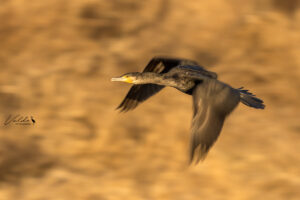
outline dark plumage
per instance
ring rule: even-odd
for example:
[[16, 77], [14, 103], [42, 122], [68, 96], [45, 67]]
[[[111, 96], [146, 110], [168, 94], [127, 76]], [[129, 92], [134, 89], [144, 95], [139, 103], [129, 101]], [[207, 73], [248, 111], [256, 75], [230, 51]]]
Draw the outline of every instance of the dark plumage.
[[264, 109], [263, 101], [256, 97], [247, 90], [240, 89], [235, 89], [217, 79], [217, 74], [206, 70], [194, 61], [184, 59], [162, 58], [158, 57], [151, 60], [142, 73], [135, 72], [126, 74], [117, 78], [112, 78], [112, 81], [121, 81], [135, 84], [131, 88], [126, 96], [117, 109], [124, 111], [128, 111], [134, 109], [141, 103], [158, 92], [166, 86], [173, 87], [189, 95], [193, 95], [193, 117], [191, 130], [190, 153], [190, 163], [196, 158], [196, 163], [200, 160], [204, 159], [209, 150], [218, 137], [223, 125], [226, 116], [231, 113], [240, 101], [245, 105], [259, 109]]

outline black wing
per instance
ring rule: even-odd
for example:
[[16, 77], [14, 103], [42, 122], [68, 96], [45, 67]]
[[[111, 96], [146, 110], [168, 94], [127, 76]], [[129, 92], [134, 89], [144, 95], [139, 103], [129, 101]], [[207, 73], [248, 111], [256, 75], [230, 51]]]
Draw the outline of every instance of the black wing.
[[139, 103], [143, 102], [144, 101], [158, 92], [162, 89], [164, 88], [164, 86], [153, 84], [145, 84], [141, 85], [135, 85], [131, 87], [131, 88], [124, 99], [121, 103], [117, 108], [118, 109], [120, 109], [125, 112], [133, 109], [137, 107]]
[[[124, 99], [121, 103], [121, 104], [116, 108], [121, 110], [122, 111], [128, 111], [133, 109], [137, 107], [139, 103], [140, 103], [157, 93], [162, 89], [164, 88], [164, 86], [153, 84], [144, 84], [142, 85], [135, 85], [131, 87], [131, 88]], [[152, 59], [151, 59], [143, 71], [144, 72], [166, 73], [172, 69], [173, 68], [179, 65], [198, 65], [195, 61], [184, 59], [165, 58], [161, 57], [156, 57]]]
[[197, 154], [196, 163], [205, 158], [209, 150], [212, 146], [218, 137], [222, 128], [224, 120], [226, 115], [219, 111], [218, 110], [210, 98], [206, 98], [205, 96], [207, 93], [203, 87], [207, 87], [207, 85], [198, 85], [195, 89], [193, 93], [193, 102], [194, 114], [192, 122], [191, 132], [190, 149], [190, 163], [194, 161], [195, 154]]
[[[154, 57], [156, 58], [152, 58], [143, 71], [144, 72], [151, 72], [162, 73], [166, 73], [172, 69], [173, 68], [180, 65], [187, 65], [196, 66], [199, 64], [195, 61], [194, 61], [186, 59], [165, 58], [159, 57]], [[161, 64], [163, 65], [158, 65]]]
[[185, 72], [185, 76], [192, 78], [196, 78], [200, 76], [208, 77], [213, 79], [217, 79], [218, 76], [217, 75], [215, 72], [212, 72], [205, 69], [201, 66], [197, 65], [192, 66], [188, 65], [181, 65], [183, 66], [178, 66], [179, 69], [183, 69]]

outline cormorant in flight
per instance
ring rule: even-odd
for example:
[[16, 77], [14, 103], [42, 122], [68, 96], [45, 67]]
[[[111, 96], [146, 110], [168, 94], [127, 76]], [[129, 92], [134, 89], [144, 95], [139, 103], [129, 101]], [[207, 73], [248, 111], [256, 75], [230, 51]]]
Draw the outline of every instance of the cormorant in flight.
[[250, 107], [258, 109], [264, 109], [263, 101], [248, 91], [241, 88], [236, 89], [227, 84], [222, 82], [217, 79], [217, 74], [213, 72], [208, 71], [194, 61], [183, 59], [179, 59], [159, 57], [154, 57], [145, 68], [142, 73], [138, 72], [128, 73], [116, 78], [112, 78], [111, 81], [120, 81], [134, 84], [129, 91], [125, 98], [117, 108], [125, 112], [136, 108], [141, 103], [158, 92], [166, 86], [173, 87], [193, 97], [193, 116], [191, 129], [190, 150], [190, 162], [203, 160], [219, 135], [225, 119], [234, 109], [240, 102]]

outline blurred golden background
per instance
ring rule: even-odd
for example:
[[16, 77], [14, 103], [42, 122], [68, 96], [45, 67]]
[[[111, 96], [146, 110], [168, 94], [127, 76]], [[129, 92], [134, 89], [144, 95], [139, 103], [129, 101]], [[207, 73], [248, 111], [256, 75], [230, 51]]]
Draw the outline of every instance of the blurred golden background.
[[[195, 1], [165, 0], [136, 1], [132, 0], [30, 0], [1, 0], [0, 13], [1, 24], [0, 29], [0, 99], [1, 119], [3, 123], [9, 114], [17, 114], [34, 117], [36, 124], [27, 126], [11, 124], [5, 127], [1, 121], [0, 148], [0, 200], [58, 200], [171, 199], [187, 200], [192, 199], [300, 199], [300, 61], [300, 0], [254, 0], [250, 1], [230, 0]], [[118, 113], [115, 109], [124, 97], [130, 86], [126, 84], [110, 82], [110, 78], [127, 72], [141, 71], [151, 58], [158, 55], [195, 59], [209, 70], [217, 72], [221, 80], [235, 87], [244, 86], [266, 102], [266, 110], [255, 110], [240, 104], [227, 120], [220, 136], [205, 161], [196, 166], [188, 166], [188, 151], [189, 131], [192, 115], [192, 101], [190, 97], [170, 88], [166, 88], [133, 111], [125, 114]]]

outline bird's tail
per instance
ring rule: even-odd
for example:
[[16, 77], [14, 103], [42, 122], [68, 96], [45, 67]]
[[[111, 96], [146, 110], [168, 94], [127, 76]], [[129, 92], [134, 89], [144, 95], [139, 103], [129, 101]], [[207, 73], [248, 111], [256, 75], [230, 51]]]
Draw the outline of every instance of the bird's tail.
[[240, 101], [244, 104], [250, 107], [252, 107], [258, 109], [264, 109], [265, 107], [264, 102], [260, 99], [256, 97], [255, 96], [255, 95], [249, 92], [247, 91], [249, 90], [244, 90], [243, 87], [237, 89], [240, 93]]

